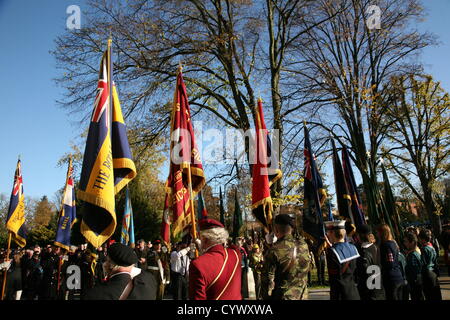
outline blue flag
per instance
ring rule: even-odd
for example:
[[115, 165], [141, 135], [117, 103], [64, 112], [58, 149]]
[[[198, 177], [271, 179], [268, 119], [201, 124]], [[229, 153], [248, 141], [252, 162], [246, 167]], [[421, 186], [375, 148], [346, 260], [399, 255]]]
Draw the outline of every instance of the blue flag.
[[348, 150], [344, 144], [342, 151], [342, 165], [344, 173], [345, 179], [346, 184], [351, 198], [351, 210], [355, 225], [358, 229], [362, 225], [366, 224], [365, 216], [362, 207], [362, 203], [359, 195], [357, 190], [357, 186], [356, 182], [351, 165], [350, 158]]
[[125, 209], [123, 218], [122, 223], [122, 227], [120, 241], [121, 243], [127, 245], [135, 244], [134, 231], [133, 215], [131, 201], [129, 194], [129, 190], [127, 186], [126, 192]]
[[73, 175], [72, 159], [70, 159], [66, 180], [66, 184], [64, 189], [62, 205], [60, 215], [58, 221], [58, 225], [56, 233], [55, 245], [68, 250], [70, 249], [70, 243], [71, 229], [76, 221], [76, 210], [75, 193]]
[[[80, 200], [85, 201], [86, 210], [82, 218], [80, 229], [84, 237], [96, 248], [100, 246], [112, 236], [116, 228], [115, 195], [136, 176], [136, 169], [132, 159], [125, 126], [117, 91], [111, 79], [112, 75], [108, 74], [108, 69], [110, 50], [108, 49], [103, 56], [100, 67], [97, 94], [91, 119], [84, 155], [79, 186], [77, 195]], [[109, 105], [112, 99], [112, 111]]]
[[328, 221], [334, 221], [334, 217], [333, 216], [331, 206], [331, 202], [329, 202], [328, 205]]
[[316, 163], [316, 159], [312, 150], [307, 127], [304, 127], [305, 133], [305, 139], [304, 154], [305, 158], [304, 179], [304, 199], [303, 222], [303, 228], [305, 235], [317, 242], [317, 246], [319, 249], [319, 253], [325, 246], [325, 231], [324, 227], [321, 207], [324, 203], [327, 197]]

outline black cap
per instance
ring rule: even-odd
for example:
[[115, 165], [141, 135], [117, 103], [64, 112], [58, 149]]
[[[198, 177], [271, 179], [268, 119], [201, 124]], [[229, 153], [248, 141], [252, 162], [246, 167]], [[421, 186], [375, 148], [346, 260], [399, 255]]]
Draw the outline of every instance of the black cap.
[[365, 224], [360, 226], [357, 229], [357, 233], [362, 234], [363, 234], [367, 235], [372, 233], [371, 227], [369, 225]]
[[133, 249], [123, 244], [119, 243], [114, 243], [109, 247], [108, 252], [109, 256], [113, 262], [120, 266], [130, 266], [138, 262], [138, 259]]
[[275, 217], [274, 223], [280, 225], [288, 225], [292, 227], [293, 228], [295, 228], [295, 222], [293, 218], [290, 215], [286, 214], [280, 214]]
[[151, 243], [154, 245], [162, 244], [160, 243], [162, 242], [158, 239], [155, 240]]

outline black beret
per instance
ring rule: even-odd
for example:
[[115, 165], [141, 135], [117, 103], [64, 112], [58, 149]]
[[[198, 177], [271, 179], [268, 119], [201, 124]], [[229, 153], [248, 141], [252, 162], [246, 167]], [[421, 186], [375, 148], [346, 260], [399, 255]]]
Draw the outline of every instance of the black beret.
[[372, 232], [371, 227], [369, 225], [365, 224], [363, 225], [362, 225], [357, 228], [357, 232], [360, 234], [371, 234]]
[[274, 223], [280, 225], [288, 225], [292, 227], [293, 228], [295, 228], [295, 222], [293, 218], [291, 218], [291, 216], [287, 214], [280, 214], [275, 217]]
[[110, 257], [113, 262], [120, 266], [130, 266], [138, 262], [138, 259], [133, 249], [123, 244], [119, 243], [114, 243], [109, 247], [108, 252], [108, 253]]
[[156, 245], [161, 244], [161, 241], [157, 239], [158, 240], [154, 240], [152, 243], [152, 245]]

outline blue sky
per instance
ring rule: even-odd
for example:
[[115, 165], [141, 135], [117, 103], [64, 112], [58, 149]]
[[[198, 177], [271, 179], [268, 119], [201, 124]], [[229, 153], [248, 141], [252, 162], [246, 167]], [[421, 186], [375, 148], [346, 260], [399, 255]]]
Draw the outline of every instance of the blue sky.
[[[49, 51], [54, 48], [54, 39], [65, 32], [67, 16], [66, 10], [69, 5], [79, 5], [83, 11], [86, 1], [76, 0], [0, 0], [0, 115], [0, 149], [2, 153], [0, 160], [0, 192], [9, 195], [12, 189], [13, 177], [18, 155], [21, 155], [25, 194], [35, 198], [46, 195], [52, 198], [55, 192], [64, 185], [66, 169], [55, 166], [62, 155], [70, 150], [69, 142], [77, 138], [81, 129], [73, 125], [73, 120], [65, 111], [58, 107], [55, 101], [62, 98], [62, 89], [57, 87], [52, 79], [57, 76], [56, 63]], [[450, 0], [425, 0], [425, 4], [429, 15], [419, 29], [431, 31], [440, 37], [441, 46], [425, 49], [422, 58], [426, 65], [426, 71], [442, 82], [444, 88], [450, 92], [450, 23], [447, 16], [450, 11]]]
[[62, 97], [62, 90], [56, 86], [52, 79], [57, 76], [56, 63], [49, 51], [54, 48], [54, 38], [65, 31], [67, 18], [66, 9], [70, 4], [82, 4], [84, 1], [46, 0], [33, 1], [17, 0], [0, 0], [0, 91], [1, 95], [0, 106], [0, 130], [2, 155], [0, 159], [0, 192], [9, 194], [12, 188], [14, 172], [18, 155], [21, 156], [25, 195], [36, 197], [47, 195], [50, 199], [58, 189], [64, 186], [65, 180], [66, 168], [57, 168], [57, 160], [69, 150], [69, 141], [77, 136], [78, 130], [68, 122], [69, 116], [54, 103]]

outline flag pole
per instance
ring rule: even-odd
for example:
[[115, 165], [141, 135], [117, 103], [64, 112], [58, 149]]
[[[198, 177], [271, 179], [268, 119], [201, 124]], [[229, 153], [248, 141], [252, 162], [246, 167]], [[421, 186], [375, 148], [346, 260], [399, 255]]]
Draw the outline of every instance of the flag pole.
[[[1, 300], [4, 300], [5, 296], [6, 283], [7, 277], [7, 269], [5, 269], [3, 277], [2, 292], [1, 296]], [[5, 262], [8, 261], [9, 261], [9, 256], [11, 241], [11, 231], [8, 231], [8, 237], [7, 252]]]
[[61, 272], [62, 264], [61, 266], [62, 258], [63, 258], [62, 255], [60, 255], [58, 261], [58, 269], [57, 286], [57, 295], [59, 298], [61, 283]]
[[[110, 27], [110, 32], [109, 37], [107, 43], [107, 77], [109, 96], [109, 114], [110, 116], [108, 125], [109, 127], [109, 131], [111, 144], [111, 148], [113, 143], [112, 138], [112, 134], [113, 112], [113, 96], [112, 73], [111, 57], [112, 51], [111, 49], [112, 45], [112, 32]], [[96, 256], [93, 256], [93, 260], [91, 264], [91, 269], [93, 264], [95, 268], [96, 260]], [[93, 248], [95, 249], [95, 253], [97, 252], [97, 248]]]
[[[72, 163], [72, 156], [69, 156], [69, 163], [68, 170], [66, 176], [66, 181], [61, 202], [61, 206], [58, 219], [58, 224], [64, 210], [64, 200], [66, 195], [68, 180], [71, 173]], [[61, 269], [62, 255], [59, 256], [58, 264], [58, 268], [57, 287], [57, 294], [59, 295], [61, 283]], [[61, 248], [62, 251], [65, 248]]]
[[108, 40], [107, 51], [108, 60], [107, 62], [107, 66], [108, 80], [107, 78], [108, 84], [109, 96], [109, 100], [110, 120], [109, 118], [110, 123], [108, 124], [110, 127], [110, 137], [112, 140], [112, 132], [113, 112], [113, 96], [112, 73], [111, 57], [112, 51], [111, 46], [112, 48], [112, 38], [110, 33], [110, 36]]

